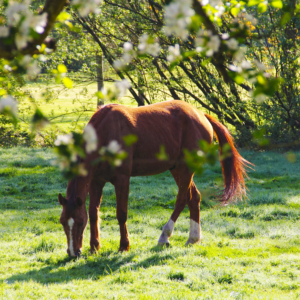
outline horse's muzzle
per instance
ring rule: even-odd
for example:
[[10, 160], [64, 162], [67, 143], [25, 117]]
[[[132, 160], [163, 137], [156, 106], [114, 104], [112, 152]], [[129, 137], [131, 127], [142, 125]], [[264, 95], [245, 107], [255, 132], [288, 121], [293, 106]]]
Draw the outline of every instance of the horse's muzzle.
[[76, 255], [71, 255], [70, 251], [69, 250], [68, 248], [67, 252], [70, 258], [71, 257], [75, 257], [79, 258], [82, 252], [81, 249], [78, 249], [75, 254]]

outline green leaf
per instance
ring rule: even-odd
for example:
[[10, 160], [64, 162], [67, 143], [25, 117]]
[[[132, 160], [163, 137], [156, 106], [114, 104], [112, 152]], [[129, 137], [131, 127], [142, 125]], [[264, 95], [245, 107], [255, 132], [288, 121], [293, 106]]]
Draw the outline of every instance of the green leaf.
[[58, 16], [56, 20], [60, 22], [63, 22], [67, 20], [71, 19], [70, 13], [69, 15], [67, 12], [61, 12]]
[[240, 11], [240, 8], [235, 7], [231, 9], [231, 11], [232, 15], [236, 17]]
[[67, 69], [65, 65], [61, 64], [59, 64], [57, 68], [58, 72], [61, 73], [67, 73]]
[[130, 135], [123, 136], [122, 138], [124, 141], [127, 147], [128, 146], [129, 146], [137, 142], [138, 138], [137, 136], [133, 134], [128, 134]]
[[243, 83], [245, 79], [244, 78], [242, 75], [237, 75], [234, 77], [234, 81], [238, 84], [239, 84]]
[[287, 12], [285, 13], [284, 13], [281, 19], [280, 24], [282, 26], [283, 26], [291, 20], [291, 13]]
[[64, 86], [70, 89], [73, 87], [73, 83], [71, 79], [67, 77], [64, 77], [62, 80], [64, 85], [66, 85]]
[[263, 3], [260, 3], [257, 7], [257, 9], [259, 13], [263, 13], [266, 12], [267, 8], [267, 5]]
[[248, 5], [249, 7], [258, 5], [260, 2], [259, 0], [250, 0], [248, 3]]
[[275, 7], [273, 8], [277, 8], [281, 9], [283, 6], [283, 4], [281, 0], [274, 0], [271, 2], [271, 6]]
[[156, 154], [157, 159], [160, 160], [167, 160], [169, 159], [168, 156], [165, 151], [165, 146], [163, 145], [160, 146], [160, 151], [157, 153]]
[[258, 83], [262, 85], [266, 83], [266, 78], [261, 75], [258, 75], [257, 78]]

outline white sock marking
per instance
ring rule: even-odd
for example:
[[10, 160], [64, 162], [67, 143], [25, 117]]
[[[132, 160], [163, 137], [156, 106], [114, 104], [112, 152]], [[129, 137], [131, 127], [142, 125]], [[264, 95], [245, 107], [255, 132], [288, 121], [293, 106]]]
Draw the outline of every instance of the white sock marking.
[[187, 242], [186, 241], [186, 245], [191, 244], [193, 244], [199, 242], [201, 238], [201, 225], [195, 221], [191, 219], [190, 220], [190, 229], [189, 238]]
[[71, 218], [68, 220], [68, 224], [70, 228], [69, 243], [69, 249], [71, 256], [75, 256], [73, 245], [72, 232], [72, 228], [74, 224], [74, 220], [75, 219]]
[[169, 243], [169, 242], [168, 238], [171, 237], [172, 234], [174, 229], [174, 224], [175, 224], [173, 220], [169, 219], [169, 220], [163, 228], [163, 230], [158, 242], [160, 244], [162, 244]]

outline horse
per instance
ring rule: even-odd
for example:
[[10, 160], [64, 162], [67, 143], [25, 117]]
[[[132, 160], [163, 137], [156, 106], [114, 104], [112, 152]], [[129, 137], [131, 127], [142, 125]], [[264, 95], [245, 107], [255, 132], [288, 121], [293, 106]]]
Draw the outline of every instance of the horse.
[[[89, 124], [93, 126], [97, 134], [98, 140], [97, 149], [91, 153], [87, 154], [83, 161], [87, 170], [87, 176], [78, 176], [68, 182], [65, 199], [60, 193], [57, 198], [62, 206], [60, 221], [66, 234], [68, 246], [67, 253], [71, 256], [79, 256], [82, 248], [83, 235], [88, 219], [85, 203], [88, 192], [90, 197], [89, 208], [90, 234], [90, 249], [92, 253], [98, 251], [100, 246], [99, 210], [102, 199], [102, 191], [107, 182], [113, 184], [115, 188], [117, 206], [116, 215], [120, 230], [120, 244], [119, 251], [128, 251], [130, 246], [127, 224], [127, 213], [130, 177], [154, 175], [170, 170], [173, 177], [178, 187], [178, 192], [174, 210], [170, 218], [163, 228], [158, 241], [159, 245], [169, 245], [169, 239], [173, 232], [175, 222], [186, 205], [188, 206], [190, 214], [190, 231], [186, 245], [198, 243], [201, 239], [200, 212], [200, 206], [201, 196], [193, 180], [194, 173], [188, 166], [184, 159], [184, 150], [200, 150], [198, 140], [204, 140], [211, 145], [214, 133], [219, 143], [220, 160], [224, 181], [224, 189], [220, 200], [223, 204], [244, 197], [246, 193], [244, 178], [247, 175], [245, 169], [250, 163], [241, 156], [235, 148], [233, 139], [227, 128], [213, 117], [200, 111], [188, 103], [178, 100], [171, 100], [146, 106], [136, 107], [129, 107], [117, 104], [110, 104], [103, 106], [91, 117]], [[117, 141], [127, 153], [127, 157], [120, 166], [113, 166], [106, 161], [100, 160], [99, 149], [112, 141]], [[137, 142], [127, 147], [122, 138], [130, 134], [137, 135]], [[169, 159], [160, 161], [156, 156], [162, 144]], [[230, 155], [222, 156], [222, 150], [225, 144], [230, 144]], [[98, 158], [98, 163], [91, 163]]]

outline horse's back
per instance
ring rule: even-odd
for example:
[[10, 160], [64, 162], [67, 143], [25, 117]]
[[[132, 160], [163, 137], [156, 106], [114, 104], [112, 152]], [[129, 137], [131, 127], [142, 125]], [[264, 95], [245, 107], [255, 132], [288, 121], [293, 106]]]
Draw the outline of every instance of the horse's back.
[[[212, 140], [213, 131], [210, 124], [202, 112], [198, 112], [196, 108], [189, 104], [178, 100], [173, 100], [142, 107], [129, 107], [121, 105], [108, 105], [103, 107], [94, 115], [90, 121], [96, 128], [101, 144], [106, 145], [110, 140], [115, 140], [124, 145], [122, 137], [131, 134], [137, 135], [138, 141], [130, 148], [126, 149], [128, 153], [128, 159], [127, 164], [131, 165], [130, 172], [132, 176], [157, 174], [172, 168], [183, 155], [183, 149], [191, 150], [198, 148], [197, 142], [201, 139], [205, 139], [209, 144]], [[157, 155], [161, 150], [163, 146], [169, 160], [162, 161], [157, 159]]]

